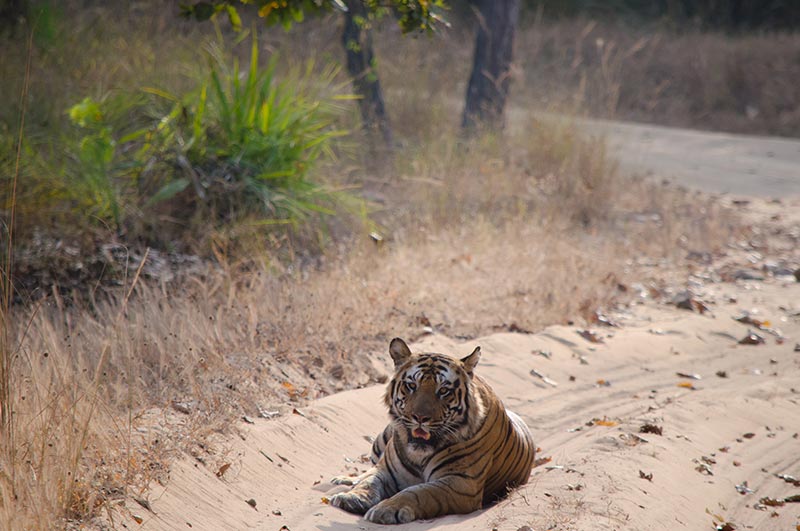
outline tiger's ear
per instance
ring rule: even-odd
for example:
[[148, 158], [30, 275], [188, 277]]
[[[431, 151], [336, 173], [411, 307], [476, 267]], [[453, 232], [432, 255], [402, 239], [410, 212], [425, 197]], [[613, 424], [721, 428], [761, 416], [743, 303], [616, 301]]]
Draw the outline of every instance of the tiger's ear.
[[406, 343], [401, 338], [395, 338], [391, 341], [389, 350], [396, 368], [400, 367], [404, 363], [413, 355]]
[[474, 350], [470, 355], [465, 357], [461, 359], [465, 369], [470, 376], [472, 376], [474, 368], [476, 367], [481, 356], [481, 350], [479, 345]]

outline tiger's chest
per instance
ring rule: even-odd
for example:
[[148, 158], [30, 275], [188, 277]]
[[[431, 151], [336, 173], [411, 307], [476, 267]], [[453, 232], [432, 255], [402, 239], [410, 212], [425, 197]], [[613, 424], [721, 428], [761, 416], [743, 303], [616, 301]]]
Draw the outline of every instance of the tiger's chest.
[[437, 451], [432, 448], [418, 447], [412, 444], [408, 444], [398, 437], [392, 440], [387, 448], [386, 457], [386, 463], [399, 489], [401, 490], [411, 486], [426, 482], [427, 478], [424, 473], [428, 464]]

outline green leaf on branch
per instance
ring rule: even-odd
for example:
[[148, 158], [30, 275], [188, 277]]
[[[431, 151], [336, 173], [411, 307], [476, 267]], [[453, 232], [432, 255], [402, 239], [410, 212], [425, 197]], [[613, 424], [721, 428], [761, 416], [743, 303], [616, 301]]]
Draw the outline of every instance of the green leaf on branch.
[[146, 202], [145, 206], [151, 206], [170, 199], [186, 189], [189, 185], [191, 181], [187, 178], [178, 178], [169, 182], [162, 187]]
[[241, 19], [235, 7], [231, 5], [226, 5], [226, 11], [230, 22], [233, 29], [237, 32], [241, 31], [242, 26]]

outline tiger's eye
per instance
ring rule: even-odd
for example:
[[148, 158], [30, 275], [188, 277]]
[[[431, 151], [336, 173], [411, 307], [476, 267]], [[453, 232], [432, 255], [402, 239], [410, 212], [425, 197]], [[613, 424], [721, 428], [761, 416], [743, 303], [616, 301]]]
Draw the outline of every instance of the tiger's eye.
[[450, 393], [450, 389], [446, 388], [440, 388], [437, 392], [437, 393], [440, 398], [444, 398], [445, 397]]
[[416, 383], [410, 381], [406, 381], [405, 384], [406, 387], [408, 391], [412, 392], [415, 391], [417, 386]]

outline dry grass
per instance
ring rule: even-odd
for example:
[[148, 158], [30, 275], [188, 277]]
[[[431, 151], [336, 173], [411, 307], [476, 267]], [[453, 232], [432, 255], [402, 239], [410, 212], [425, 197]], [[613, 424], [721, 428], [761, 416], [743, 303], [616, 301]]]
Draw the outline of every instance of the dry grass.
[[[0, 529], [47, 529], [64, 527], [64, 518], [87, 519], [113, 507], [123, 495], [140, 495], [150, 482], [164, 480], [172, 453], [183, 450], [204, 454], [209, 436], [230, 429], [237, 418], [385, 379], [388, 369], [383, 353], [391, 336], [419, 337], [427, 328], [462, 339], [507, 329], [536, 330], [553, 323], [587, 319], [594, 310], [628, 297], [619, 288], [642, 274], [639, 262], [679, 268], [687, 250], [716, 251], [736, 230], [734, 218], [715, 204], [696, 197], [619, 176], [599, 140], [580, 137], [574, 125], [538, 121], [521, 134], [466, 143], [457, 138], [451, 99], [460, 97], [465, 49], [441, 56], [408, 54], [386, 66], [387, 80], [413, 71], [410, 91], [391, 90], [389, 96], [398, 129], [407, 140], [392, 169], [378, 174], [362, 171], [345, 159], [329, 170], [340, 184], [360, 183], [375, 205], [373, 217], [385, 239], [377, 244], [358, 230], [307, 265], [252, 267], [247, 272], [226, 261], [173, 287], [138, 282], [130, 300], [99, 300], [90, 306], [67, 305], [56, 290], [33, 308], [17, 311], [6, 350], [13, 362], [12, 406], [15, 415], [16, 445], [0, 444]], [[154, 40], [153, 47], [185, 46], [194, 37], [181, 31], [173, 43]], [[114, 53], [148, 54], [128, 42]], [[134, 69], [103, 86], [114, 86], [138, 75]], [[276, 37], [271, 46], [282, 47], [298, 37]], [[409, 44], [411, 50], [430, 45], [420, 40]], [[38, 72], [39, 76], [60, 76], [59, 72]], [[313, 39], [328, 38], [322, 29]]]
[[679, 32], [657, 27], [632, 27], [623, 23], [578, 20], [538, 21], [526, 31], [521, 31], [517, 45], [520, 74], [516, 89], [517, 101], [537, 101], [541, 105], [584, 110], [595, 116], [629, 119], [662, 124], [742, 133], [796, 136], [800, 133], [800, 99], [794, 82], [800, 75], [800, 33], [767, 33], [732, 37], [722, 33], [701, 32], [694, 29]]
[[[800, 33], [762, 33], [736, 36], [693, 29], [674, 30], [666, 27], [589, 19], [543, 20], [524, 20], [518, 30], [515, 48], [511, 106], [583, 113], [593, 116], [740, 133], [800, 136], [800, 98], [794, 82], [800, 77]], [[393, 28], [385, 27], [377, 41], [382, 79], [396, 126], [400, 132], [432, 133], [440, 123], [458, 123], [471, 63], [474, 40], [468, 19], [445, 34], [436, 37], [405, 40]], [[414, 92], [400, 89], [409, 86], [409, 71], [414, 71]], [[451, 107], [436, 105], [450, 99]]]
[[[15, 394], [12, 399], [18, 426], [18, 445], [12, 459], [17, 475], [3, 480], [2, 524], [7, 528], [49, 528], [62, 515], [86, 518], [162, 476], [173, 452], [188, 448], [202, 455], [204, 441], [243, 414], [254, 416], [281, 404], [300, 402], [340, 390], [384, 380], [389, 369], [381, 354], [391, 336], [419, 337], [427, 326], [440, 333], [465, 338], [507, 329], [535, 330], [552, 323], [585, 319], [596, 309], [626, 297], [618, 288], [638, 272], [630, 265], [643, 258], [677, 264], [688, 247], [710, 250], [728, 239], [731, 229], [686, 213], [698, 201], [642, 183], [621, 183], [604, 157], [601, 144], [576, 138], [573, 130], [553, 130], [530, 147], [528, 138], [512, 139], [512, 150], [444, 141], [432, 148], [439, 158], [426, 151], [413, 155], [406, 172], [382, 189], [387, 209], [380, 214], [387, 238], [379, 246], [367, 238], [325, 256], [316, 269], [287, 270], [281, 274], [214, 271], [169, 291], [148, 284], [137, 285], [130, 303], [108, 301], [89, 309], [65, 307], [56, 294], [26, 315], [18, 316]], [[189, 415], [170, 412], [175, 402], [189, 406]], [[731, 221], [725, 214], [701, 218]]]

